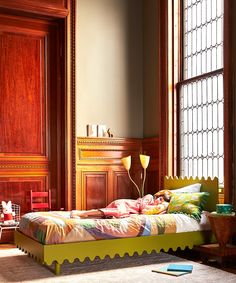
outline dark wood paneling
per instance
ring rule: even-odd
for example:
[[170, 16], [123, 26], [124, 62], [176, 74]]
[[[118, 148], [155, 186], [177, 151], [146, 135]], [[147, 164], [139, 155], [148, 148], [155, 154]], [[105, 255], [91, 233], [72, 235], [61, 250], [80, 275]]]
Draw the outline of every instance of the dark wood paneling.
[[48, 190], [48, 177], [46, 176], [37, 176], [39, 177], [33, 176], [17, 176], [13, 177], [0, 177], [0, 186], [1, 200], [9, 201], [10, 200], [14, 203], [20, 205], [22, 214], [28, 211], [30, 211], [30, 198], [29, 191], [32, 190], [39, 191], [43, 191]]
[[13, 0], [15, 1], [9, 0], [0, 0], [0, 11], [6, 11], [4, 12], [31, 14], [37, 15], [43, 17], [41, 16], [46, 16], [56, 18], [64, 18], [68, 15], [67, 4], [67, 0]]
[[142, 145], [144, 154], [149, 155], [150, 157], [150, 163], [147, 169], [147, 174], [145, 186], [145, 193], [149, 193], [152, 194], [156, 193], [159, 189], [159, 139], [156, 137], [152, 138], [149, 138], [143, 139]]
[[151, 170], [147, 172], [147, 175], [145, 187], [145, 192], [153, 195], [158, 191], [160, 190], [158, 182], [158, 170]]
[[66, 23], [64, 19], [68, 13], [66, 0], [22, 0], [8, 1], [0, 0], [0, 113], [0, 132], [2, 137], [0, 141], [0, 197], [20, 204], [22, 213], [29, 211], [28, 194], [29, 189], [43, 191], [51, 189], [52, 193], [52, 209], [63, 207], [68, 203], [65, 199], [66, 188], [65, 183], [65, 164], [66, 152], [65, 148], [66, 106], [66, 86], [65, 82], [66, 76], [65, 60], [66, 46]]
[[1, 134], [0, 145], [0, 151], [6, 153], [16, 153], [45, 155], [45, 110], [44, 77], [44, 38], [36, 38], [29, 35], [17, 34], [13, 33], [0, 33], [0, 79], [1, 83], [0, 94], [0, 130]]
[[[141, 139], [103, 138], [78, 138], [77, 143], [76, 177], [76, 190], [75, 194], [76, 204], [76, 209], [83, 209], [103, 207], [107, 205], [114, 200], [118, 198], [126, 198], [137, 197], [136, 191], [129, 179], [127, 173], [122, 165], [121, 158], [130, 155], [132, 156], [132, 164], [130, 172], [133, 178], [140, 186], [141, 166], [139, 156], [142, 146]], [[84, 173], [87, 177], [88, 172], [97, 172], [96, 178], [89, 177], [89, 182], [84, 180]], [[96, 198], [94, 201], [94, 191], [96, 194]], [[107, 177], [101, 178], [101, 174]], [[99, 177], [100, 175], [100, 179], [96, 179]]]
[[106, 172], [83, 172], [84, 187], [86, 188], [85, 197], [85, 205], [86, 209], [99, 208], [105, 207], [107, 203], [107, 176]]
[[27, 192], [31, 189], [36, 191], [52, 189], [52, 209], [63, 207], [66, 202], [64, 197], [65, 191], [64, 181], [65, 175], [63, 153], [65, 156], [64, 143], [65, 131], [60, 128], [64, 126], [65, 117], [64, 101], [65, 95], [65, 72], [64, 61], [65, 56], [64, 41], [65, 23], [60, 20], [40, 19], [22, 16], [18, 13], [14, 15], [6, 14], [0, 15], [0, 117], [0, 131], [2, 135], [0, 142], [0, 195], [7, 200], [11, 200], [21, 205], [22, 212], [30, 211], [27, 201]]
[[14, 243], [14, 230], [12, 229], [10, 230], [4, 230], [2, 234], [2, 236], [0, 242], [0, 243], [4, 243], [9, 242], [7, 243], [11, 242], [9, 243]]
[[[45, 47], [49, 37], [51, 23], [46, 21], [32, 19], [33, 25], [30, 25], [30, 19], [18, 16], [0, 16], [0, 78], [1, 82], [0, 91], [0, 131], [2, 134], [0, 141], [0, 190], [1, 196], [20, 205], [22, 213], [26, 212], [30, 210], [27, 193], [30, 189], [35, 190], [48, 190], [51, 182], [49, 178], [51, 168], [49, 164], [50, 135], [47, 117], [49, 117], [49, 112], [47, 107], [50, 97], [50, 90], [46, 86], [46, 82], [50, 81], [50, 72], [46, 70], [49, 65], [48, 49]], [[56, 203], [54, 194], [54, 204]]]
[[127, 177], [127, 173], [126, 171], [122, 171], [123, 169], [124, 168], [120, 168], [120, 171], [115, 171], [113, 172], [114, 188], [114, 199], [132, 198], [132, 185], [130, 181]]
[[155, 137], [151, 138], [144, 138], [142, 141], [142, 149], [143, 153], [150, 156], [150, 165], [155, 162], [155, 161], [159, 159], [159, 139], [158, 137]]

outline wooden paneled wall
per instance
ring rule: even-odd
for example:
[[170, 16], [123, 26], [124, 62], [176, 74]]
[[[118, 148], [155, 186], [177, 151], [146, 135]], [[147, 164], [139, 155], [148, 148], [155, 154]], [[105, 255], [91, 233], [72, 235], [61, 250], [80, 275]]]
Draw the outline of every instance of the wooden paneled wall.
[[61, 207], [63, 192], [61, 186], [63, 179], [62, 169], [64, 148], [62, 143], [64, 130], [63, 125], [64, 119], [62, 108], [65, 97], [65, 67], [63, 62], [65, 57], [64, 43], [65, 22], [61, 19], [67, 15], [66, 1], [61, 0], [43, 1], [26, 0], [22, 1], [0, 1], [0, 112], [0, 200], [11, 201], [20, 205], [22, 214], [29, 211], [29, 189], [40, 191], [52, 189], [52, 208]]
[[159, 185], [159, 139], [156, 137], [152, 138], [146, 138], [142, 140], [142, 149], [143, 153], [150, 156], [150, 163], [147, 172], [146, 188], [145, 188], [148, 193], [153, 194], [160, 190]]
[[49, 18], [64, 18], [68, 15], [67, 4], [67, 0], [13, 0], [15, 1], [9, 0], [0, 0], [0, 11], [6, 13], [13, 13], [22, 14], [27, 15], [25, 14], [30, 14], [33, 16], [46, 16]]
[[119, 198], [137, 198], [138, 196], [137, 191], [129, 179], [127, 173], [121, 161], [121, 158], [131, 155], [132, 158], [130, 174], [140, 188], [142, 169], [139, 158], [139, 154], [143, 152], [151, 156], [150, 166], [148, 167], [146, 180], [145, 193], [151, 193], [156, 192], [158, 181], [158, 138], [144, 140], [140, 139], [104, 138], [77, 138], [76, 172], [76, 179], [77, 179], [75, 196], [76, 200], [76, 209], [87, 209], [103, 207], [110, 203], [112, 201]]

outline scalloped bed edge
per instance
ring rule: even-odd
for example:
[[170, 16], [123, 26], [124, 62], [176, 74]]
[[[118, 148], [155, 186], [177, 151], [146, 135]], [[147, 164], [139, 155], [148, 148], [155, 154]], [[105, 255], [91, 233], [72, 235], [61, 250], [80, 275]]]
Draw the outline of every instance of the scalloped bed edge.
[[179, 248], [183, 251], [186, 247], [191, 249], [195, 246], [201, 245], [207, 243], [215, 242], [215, 239], [211, 231], [200, 231], [179, 233], [175, 233], [152, 236], [144, 236], [133, 238], [112, 239], [104, 240], [56, 244], [44, 245], [32, 239], [18, 231], [15, 231], [15, 245], [23, 252], [34, 258], [37, 261], [42, 264], [49, 266], [55, 263], [54, 271], [56, 275], [60, 275], [61, 265], [66, 260], [72, 263], [77, 259], [82, 262], [88, 257], [92, 262], [97, 257], [103, 259], [108, 255], [112, 260], [116, 255], [123, 257], [127, 254], [132, 257], [136, 253], [141, 256], [145, 251], [149, 254], [154, 251], [158, 253], [162, 251], [167, 252], [171, 249], [175, 251]]

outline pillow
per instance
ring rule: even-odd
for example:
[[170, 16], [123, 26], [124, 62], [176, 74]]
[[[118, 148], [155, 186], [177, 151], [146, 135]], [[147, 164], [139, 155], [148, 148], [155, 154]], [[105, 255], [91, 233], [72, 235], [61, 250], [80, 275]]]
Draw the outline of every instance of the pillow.
[[200, 183], [197, 183], [190, 185], [177, 189], [174, 189], [170, 191], [174, 193], [176, 192], [181, 193], [191, 193], [200, 192], [201, 186], [201, 184]]
[[205, 192], [200, 192], [196, 193], [173, 193], [168, 207], [168, 213], [180, 213], [185, 214], [197, 220], [198, 221], [200, 221], [201, 217], [201, 213], [204, 207], [206, 202], [209, 195], [209, 193]]

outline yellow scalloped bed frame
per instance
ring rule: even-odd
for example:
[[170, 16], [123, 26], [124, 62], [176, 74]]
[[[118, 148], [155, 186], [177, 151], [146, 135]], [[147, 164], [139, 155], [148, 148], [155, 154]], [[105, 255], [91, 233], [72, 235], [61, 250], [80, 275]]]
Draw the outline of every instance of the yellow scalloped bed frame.
[[[49, 266], [55, 263], [55, 274], [59, 276], [61, 265], [67, 259], [71, 264], [75, 259], [79, 259], [82, 262], [87, 258], [93, 261], [97, 255], [100, 259], [104, 259], [106, 255], [113, 259], [117, 253], [121, 258], [126, 254], [131, 256], [136, 252], [140, 255], [145, 251], [149, 254], [153, 251], [159, 252], [163, 251], [167, 252], [171, 247], [174, 251], [178, 248], [184, 249], [207, 243], [213, 242], [215, 240], [211, 231], [202, 231], [178, 233], [150, 236], [145, 236], [133, 238], [112, 239], [104, 240], [70, 243], [44, 245], [30, 238], [19, 231], [15, 231], [15, 243], [18, 248], [34, 258], [39, 262]], [[174, 189], [196, 183], [202, 183], [201, 191], [209, 192], [210, 196], [205, 209], [209, 211], [214, 211], [216, 203], [218, 203], [218, 179], [194, 179], [165, 177], [164, 182], [164, 189]]]

